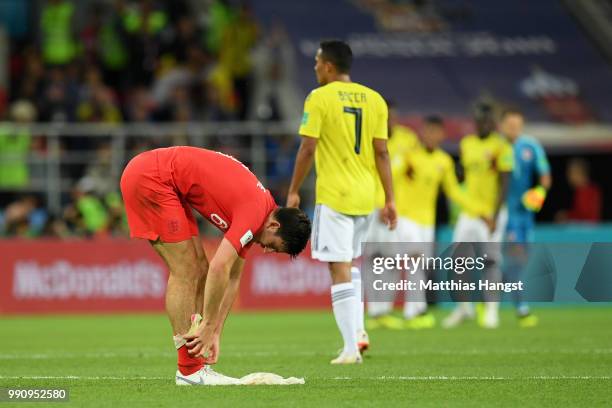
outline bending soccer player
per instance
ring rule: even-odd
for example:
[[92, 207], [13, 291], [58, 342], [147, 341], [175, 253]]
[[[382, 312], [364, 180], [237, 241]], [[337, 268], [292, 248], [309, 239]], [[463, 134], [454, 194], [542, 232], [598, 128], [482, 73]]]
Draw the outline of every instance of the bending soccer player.
[[[508, 222], [505, 235], [508, 243], [504, 265], [505, 279], [509, 282], [515, 282], [519, 280], [527, 262], [528, 244], [533, 241], [533, 231], [535, 224], [535, 215], [541, 208], [552, 183], [549, 164], [545, 153], [540, 143], [534, 138], [523, 134], [524, 117], [521, 111], [513, 109], [507, 109], [501, 116], [500, 131], [512, 142], [515, 164], [510, 183], [507, 201], [508, 211]], [[528, 304], [522, 299], [520, 291], [514, 291], [514, 297], [520, 327], [532, 327], [537, 325], [537, 316], [531, 314]]]
[[[453, 241], [457, 243], [468, 242], [494, 243], [485, 247], [488, 256], [484, 273], [487, 280], [491, 282], [501, 282], [501, 245], [507, 222], [507, 211], [505, 205], [509, 181], [514, 162], [512, 148], [508, 141], [496, 132], [495, 112], [491, 104], [481, 103], [476, 108], [474, 115], [477, 133], [463, 137], [460, 143], [460, 160], [464, 170], [466, 191], [470, 201], [483, 205], [486, 212], [485, 219], [470, 209], [463, 208], [459, 216], [453, 235]], [[497, 292], [486, 291], [484, 305], [479, 309], [478, 324], [485, 328], [497, 328], [499, 324], [499, 300]], [[455, 327], [466, 319], [475, 317], [472, 303], [461, 301], [443, 322], [443, 326], [447, 328]]]
[[[422, 145], [418, 145], [405, 151], [403, 159], [400, 159], [398, 164], [393, 160], [394, 189], [397, 199], [398, 224], [392, 238], [394, 242], [408, 243], [406, 250], [410, 251], [409, 255], [429, 257], [433, 255], [434, 232], [437, 200], [441, 186], [447, 198], [478, 217], [485, 218], [487, 214], [486, 208], [470, 198], [459, 186], [455, 172], [454, 162], [450, 155], [439, 147], [445, 137], [444, 121], [441, 117], [433, 115], [425, 118], [421, 138]], [[435, 317], [427, 311], [427, 302], [424, 290], [415, 290], [410, 292], [410, 298], [405, 299], [403, 315], [404, 320], [385, 314], [391, 312], [392, 303], [368, 303], [368, 311], [382, 312], [379, 318], [370, 323], [374, 328], [377, 323], [381, 326], [393, 329], [405, 328], [412, 329], [425, 329], [435, 327]], [[425, 281], [428, 271], [420, 268], [414, 271], [407, 271], [408, 280], [414, 281], [417, 288], [420, 281]]]
[[[166, 308], [174, 334], [174, 340], [178, 355], [177, 385], [202, 384], [219, 384], [221, 376], [204, 364], [215, 364], [219, 357], [219, 342], [226, 317], [237, 294], [245, 256], [250, 247], [256, 242], [267, 252], [283, 252], [295, 257], [304, 249], [311, 231], [310, 221], [302, 211], [294, 208], [278, 208], [269, 192], [249, 169], [233, 157], [217, 152], [199, 148], [181, 146], [143, 152], [128, 162], [121, 179], [121, 189], [125, 203], [131, 237], [147, 239], [165, 262], [170, 272], [166, 294]], [[210, 262], [203, 250], [192, 208], [223, 232], [224, 236]], [[201, 313], [204, 319], [191, 336], [185, 336], [189, 330], [191, 315]]]
[[369, 340], [364, 328], [363, 304], [361, 300], [361, 276], [358, 268], [351, 269], [353, 260], [361, 255], [361, 243], [365, 240], [374, 209], [374, 196], [377, 180], [381, 181], [385, 194], [385, 204], [380, 217], [393, 229], [396, 223], [396, 215], [387, 145], [387, 106], [382, 97], [375, 91], [362, 85], [352, 82], [349, 74], [352, 62], [352, 51], [346, 43], [339, 41], [323, 41], [316, 55], [315, 73], [320, 87], [312, 91], [306, 99], [303, 117], [299, 132], [302, 138], [288, 195], [287, 207], [297, 207], [300, 203], [299, 190], [314, 161], [316, 165], [316, 199], [315, 220], [311, 242], [313, 258], [328, 263], [332, 280], [331, 295], [334, 315], [344, 342], [342, 352], [331, 364], [353, 364], [362, 362], [360, 351], [369, 346]]

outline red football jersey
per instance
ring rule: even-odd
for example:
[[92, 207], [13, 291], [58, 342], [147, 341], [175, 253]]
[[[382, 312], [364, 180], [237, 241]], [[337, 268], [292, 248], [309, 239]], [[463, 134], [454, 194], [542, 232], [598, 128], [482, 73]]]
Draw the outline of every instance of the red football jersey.
[[179, 196], [225, 234], [225, 238], [232, 244], [242, 258], [252, 243], [253, 236], [261, 229], [268, 216], [277, 206], [271, 194], [248, 168], [234, 157], [218, 152], [196, 147], [181, 146], [158, 149], [158, 168], [161, 177], [172, 181]]

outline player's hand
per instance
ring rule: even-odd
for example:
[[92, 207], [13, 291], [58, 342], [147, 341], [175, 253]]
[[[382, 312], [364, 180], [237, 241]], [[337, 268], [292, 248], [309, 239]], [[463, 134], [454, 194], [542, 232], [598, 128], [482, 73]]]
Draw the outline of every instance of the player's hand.
[[203, 357], [206, 364], [214, 364], [217, 362], [219, 354], [219, 335], [217, 331], [210, 327], [208, 327], [202, 324], [194, 334], [183, 336], [187, 341], [186, 345], [190, 355], [197, 357]]
[[524, 207], [530, 211], [535, 212], [539, 212], [541, 209], [545, 201], [547, 192], [545, 188], [541, 186], [537, 186], [528, 190], [522, 195], [521, 200]]
[[487, 217], [482, 217], [482, 219], [486, 224], [488, 228], [490, 233], [493, 234], [496, 229], [496, 222], [495, 218]]
[[289, 193], [287, 198], [286, 207], [289, 207], [298, 208], [300, 204], [300, 197], [298, 193]]
[[385, 204], [385, 206], [380, 212], [380, 220], [388, 226], [389, 230], [394, 230], [397, 225], [397, 214], [394, 202], [389, 202]]

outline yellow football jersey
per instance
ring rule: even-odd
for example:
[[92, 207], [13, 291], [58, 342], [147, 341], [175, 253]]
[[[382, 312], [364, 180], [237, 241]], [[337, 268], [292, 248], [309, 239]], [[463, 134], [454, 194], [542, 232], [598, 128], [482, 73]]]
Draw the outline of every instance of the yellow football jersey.
[[[466, 191], [471, 202], [482, 204], [486, 208], [486, 216], [493, 216], [498, 198], [499, 190], [499, 172], [509, 172], [513, 170], [514, 162], [512, 146], [505, 138], [498, 134], [493, 133], [485, 138], [481, 138], [476, 135], [465, 136], [460, 142], [460, 155], [461, 163], [464, 169]], [[478, 215], [466, 209], [465, 212], [473, 217]]]
[[360, 84], [335, 81], [316, 89], [306, 98], [303, 117], [299, 131], [300, 135], [319, 139], [315, 153], [316, 181], [316, 204], [324, 204], [338, 212], [350, 215], [364, 215], [370, 213], [374, 210], [376, 181], [378, 177], [375, 165], [373, 139], [387, 139], [387, 124], [388, 114], [386, 102], [377, 92]]
[[456, 177], [454, 163], [451, 157], [441, 149], [429, 150], [423, 148], [410, 151], [406, 156], [404, 169], [398, 182], [404, 187], [398, 189], [397, 200], [398, 215], [425, 226], [431, 226], [435, 225], [436, 206], [437, 198], [441, 187], [448, 198], [459, 204], [462, 208], [470, 210], [481, 215], [484, 209], [476, 203], [472, 203], [461, 189]]
[[[421, 147], [419, 139], [411, 128], [399, 125], [395, 125], [391, 130], [391, 133], [387, 144], [391, 166], [393, 181], [393, 186], [397, 207], [401, 191], [404, 187], [406, 183], [399, 182], [402, 178], [405, 167], [405, 159], [408, 152]], [[383, 208], [385, 203], [385, 196], [383, 187], [379, 177], [376, 177], [376, 208]]]

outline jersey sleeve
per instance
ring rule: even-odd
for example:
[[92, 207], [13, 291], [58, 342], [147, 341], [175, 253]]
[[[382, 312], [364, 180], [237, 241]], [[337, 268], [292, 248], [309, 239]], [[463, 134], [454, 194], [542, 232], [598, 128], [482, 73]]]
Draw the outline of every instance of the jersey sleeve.
[[375, 132], [374, 133], [373, 138], [378, 139], [388, 139], [388, 108], [386, 103], [383, 98], [379, 94], [377, 105], [377, 112]]
[[496, 162], [496, 167], [498, 171], [503, 172], [511, 172], [514, 167], [514, 155], [512, 146], [507, 141], [502, 141], [500, 151], [497, 157]]
[[449, 157], [445, 157], [444, 161], [443, 170], [442, 186], [444, 193], [447, 197], [449, 199], [463, 209], [469, 212], [480, 215], [486, 215], [486, 209], [478, 202], [470, 198], [468, 195], [460, 186], [457, 179], [453, 160]]
[[321, 129], [324, 116], [324, 106], [322, 98], [320, 94], [317, 90], [313, 90], [306, 99], [304, 105], [304, 110], [299, 130], [300, 135], [316, 138], [320, 138]]
[[254, 211], [251, 205], [238, 209], [238, 213], [234, 218], [230, 227], [227, 231], [224, 236], [233, 246], [241, 258], [245, 258], [245, 257], [253, 243], [254, 235], [261, 226], [264, 220], [259, 211]]
[[542, 176], [550, 174], [550, 166], [545, 152], [541, 144], [536, 142], [533, 146], [535, 155], [536, 168], [538, 175]]

